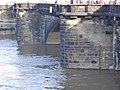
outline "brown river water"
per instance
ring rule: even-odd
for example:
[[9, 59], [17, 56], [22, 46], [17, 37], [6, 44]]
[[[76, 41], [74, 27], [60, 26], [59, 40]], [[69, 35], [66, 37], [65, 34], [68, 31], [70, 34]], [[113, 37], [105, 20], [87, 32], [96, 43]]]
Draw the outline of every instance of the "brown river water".
[[59, 59], [59, 45], [49, 45], [45, 46], [37, 45], [17, 45], [17, 43], [15, 39], [3, 38], [1, 39], [0, 40], [0, 90], [120, 90], [120, 71], [106, 70], [92, 70], [72, 69], [65, 69], [61, 67]]

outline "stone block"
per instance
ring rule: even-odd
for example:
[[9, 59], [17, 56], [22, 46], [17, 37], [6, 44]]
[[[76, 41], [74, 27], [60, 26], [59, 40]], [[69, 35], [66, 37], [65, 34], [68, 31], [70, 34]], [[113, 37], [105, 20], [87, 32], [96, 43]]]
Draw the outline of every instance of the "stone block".
[[[102, 52], [102, 58], [104, 58], [103, 63], [110, 62], [111, 62], [112, 58], [112, 57], [109, 57], [109, 53], [112, 56], [111, 51], [112, 53], [112, 36], [106, 35], [106, 32], [104, 31], [111, 30], [112, 30], [112, 27], [106, 28], [107, 27], [100, 22], [99, 23], [99, 19], [94, 21], [92, 19], [94, 19], [93, 17], [91, 20], [85, 20], [82, 22], [81, 22], [75, 26], [72, 26], [71, 24], [71, 28], [69, 30], [65, 30], [64, 35], [67, 33], [67, 37], [62, 37], [60, 38], [64, 38], [65, 41], [63, 42], [67, 42], [67, 46], [73, 46], [71, 47], [67, 47], [67, 52], [69, 52], [70, 53], [66, 56], [69, 57], [70, 57], [69, 60], [71, 63], [69, 64], [68, 62], [68, 67], [71, 68], [94, 68], [98, 69], [99, 68], [100, 50], [100, 46], [101, 44]], [[109, 65], [106, 64], [107, 69]], [[65, 47], [64, 44], [63, 47]], [[76, 63], [76, 64], [74, 63], [75, 61]], [[78, 61], [78, 65], [77, 63]], [[67, 22], [67, 19], [66, 20]]]

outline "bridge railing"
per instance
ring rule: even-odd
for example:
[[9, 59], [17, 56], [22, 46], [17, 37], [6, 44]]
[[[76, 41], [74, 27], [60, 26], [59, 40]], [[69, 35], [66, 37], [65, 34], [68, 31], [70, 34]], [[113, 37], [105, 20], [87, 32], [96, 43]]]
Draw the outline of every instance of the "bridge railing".
[[20, 9], [18, 10], [23, 9], [34, 9], [34, 6], [37, 4], [33, 3], [16, 3], [14, 4], [15, 8], [16, 9]]
[[[38, 11], [42, 13], [40, 14], [45, 14], [50, 15], [48, 14], [55, 15], [59, 15], [57, 16], [65, 14], [66, 15], [76, 15], [80, 16], [82, 15], [84, 16], [89, 14], [94, 15], [100, 15], [98, 16], [103, 15], [116, 16], [120, 17], [119, 12], [120, 14], [120, 5], [104, 5], [96, 4], [90, 5], [92, 4], [87, 4], [83, 5], [85, 4], [81, 4], [73, 5], [75, 4], [66, 5], [52, 4], [38, 3], [39, 4], [33, 3], [18, 3], [14, 5], [16, 7], [14, 8], [19, 10], [24, 9], [25, 10], [29, 9], [33, 9]], [[52, 13], [50, 13], [50, 9], [52, 6]]]
[[[39, 14], [50, 15], [51, 14], [52, 16], [54, 12], [58, 10], [56, 10], [56, 5], [54, 4], [50, 4], [46, 3], [48, 4], [42, 3], [15, 3], [14, 8], [15, 6], [15, 10], [36, 10], [36, 11], [41, 13]], [[52, 13], [50, 13], [50, 9], [52, 6]]]
[[0, 5], [0, 10], [5, 10], [9, 9], [14, 5], [9, 5], [5, 4], [7, 5]]
[[76, 15], [74, 14], [79, 15], [88, 15], [85, 13], [90, 13], [94, 15], [115, 15], [120, 17], [119, 13], [120, 15], [120, 6], [118, 5], [101, 5], [95, 4], [97, 5], [58, 5], [57, 8], [57, 14], [59, 15], [63, 15], [63, 12], [66, 16], [67, 14], [70, 15]]

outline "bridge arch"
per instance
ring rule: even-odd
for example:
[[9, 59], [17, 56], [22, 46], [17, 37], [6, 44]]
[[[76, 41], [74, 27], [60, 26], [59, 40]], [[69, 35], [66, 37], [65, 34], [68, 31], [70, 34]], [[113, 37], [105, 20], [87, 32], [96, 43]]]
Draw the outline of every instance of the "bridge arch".
[[46, 27], [47, 27], [45, 31], [45, 43], [48, 44], [60, 44], [60, 30], [59, 26], [60, 28], [60, 23], [59, 18], [53, 17], [55, 18], [50, 21], [52, 22], [47, 23]]

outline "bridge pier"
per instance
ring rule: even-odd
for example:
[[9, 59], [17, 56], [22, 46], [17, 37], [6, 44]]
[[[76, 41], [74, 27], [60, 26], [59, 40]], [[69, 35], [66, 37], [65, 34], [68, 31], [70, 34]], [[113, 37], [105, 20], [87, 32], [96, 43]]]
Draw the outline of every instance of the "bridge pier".
[[108, 25], [106, 21], [107, 21], [107, 18], [93, 17], [89, 19], [90, 18], [83, 17], [79, 17], [75, 19], [66, 17], [61, 17], [60, 26], [60, 32], [61, 46], [60, 44], [61, 52], [61, 59], [62, 65], [63, 67], [72, 68], [82, 68], [100, 69], [98, 68], [105, 69], [110, 69], [113, 65], [113, 47], [112, 49], [113, 43], [113, 26]]
[[[59, 33], [59, 18], [52, 15], [49, 12], [50, 7], [54, 5], [50, 4], [34, 4], [32, 5], [31, 3], [29, 7], [26, 6], [26, 4], [18, 4], [18, 6], [16, 3], [16, 15], [17, 21], [16, 30], [17, 40], [19, 44], [27, 44], [25, 43], [30, 44], [57, 44], [55, 43], [59, 44], [60, 43], [59, 40], [60, 39], [58, 35]], [[53, 34], [53, 33], [54, 30], [58, 32]], [[21, 5], [21, 7], [19, 6]]]
[[41, 14], [41, 17], [38, 15], [38, 13], [32, 10], [25, 10], [21, 11], [17, 11], [16, 14], [17, 21], [16, 30], [17, 40], [19, 44], [26, 44], [26, 43], [30, 44], [34, 44], [41, 43], [43, 39], [41, 37], [43, 36], [39, 35], [42, 34], [42, 30], [41, 33], [40, 34], [39, 24], [40, 24], [39, 22], [39, 18], [41, 18], [41, 20], [42, 21], [41, 24], [42, 24], [41, 27], [46, 27], [44, 26], [43, 26], [45, 22], [43, 21], [42, 20], [43, 19], [44, 19]]

